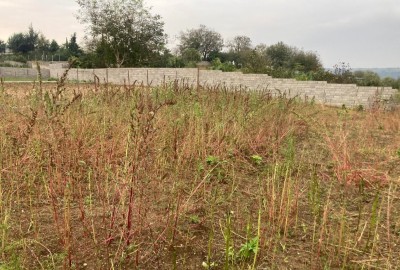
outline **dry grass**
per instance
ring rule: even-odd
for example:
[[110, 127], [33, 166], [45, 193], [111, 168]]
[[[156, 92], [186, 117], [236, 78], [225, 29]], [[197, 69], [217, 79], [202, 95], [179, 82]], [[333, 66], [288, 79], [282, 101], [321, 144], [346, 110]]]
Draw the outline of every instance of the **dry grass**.
[[0, 92], [0, 209], [1, 269], [284, 269], [394, 269], [399, 265], [400, 235], [400, 112], [370, 111], [359, 112], [304, 103], [293, 99], [273, 98], [266, 92], [249, 93], [219, 89], [193, 89], [189, 86], [177, 83], [164, 88], [151, 88], [135, 86], [79, 85], [60, 85], [4, 84]]

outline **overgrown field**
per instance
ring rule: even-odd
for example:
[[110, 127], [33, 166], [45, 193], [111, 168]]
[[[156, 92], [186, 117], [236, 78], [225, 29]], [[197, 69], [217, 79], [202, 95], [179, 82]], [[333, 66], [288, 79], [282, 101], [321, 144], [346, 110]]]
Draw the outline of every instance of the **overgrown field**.
[[226, 89], [195, 89], [182, 83], [156, 88], [133, 86], [81, 85], [2, 84], [0, 92], [0, 269], [397, 269], [400, 263], [400, 111], [385, 112], [377, 108], [372, 111], [358, 111], [326, 107], [283, 97], [273, 98], [266, 92], [230, 91]]

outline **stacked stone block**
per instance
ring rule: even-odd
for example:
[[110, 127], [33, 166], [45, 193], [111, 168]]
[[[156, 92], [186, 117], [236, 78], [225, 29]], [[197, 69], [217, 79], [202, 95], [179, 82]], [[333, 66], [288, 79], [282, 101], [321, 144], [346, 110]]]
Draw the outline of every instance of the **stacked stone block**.
[[[398, 91], [389, 87], [359, 87], [353, 84], [332, 84], [322, 81], [299, 81], [292, 79], [283, 79], [273, 78], [265, 74], [244, 74], [240, 72], [224, 72], [216, 70], [199, 70], [195, 68], [125, 68], [111, 69], [71, 69], [68, 74], [68, 80], [84, 82], [93, 82], [97, 77], [101, 83], [148, 85], [153, 86], [159, 86], [177, 83], [192, 86], [200, 85], [206, 87], [221, 87], [234, 90], [262, 90], [270, 91], [273, 96], [284, 95], [291, 98], [296, 97], [301, 99], [310, 100], [312, 99], [319, 103], [335, 106], [355, 107], [360, 105], [366, 108], [376, 105], [377, 102], [389, 103], [393, 96]], [[36, 78], [37, 74], [36, 69], [13, 68], [0, 68], [0, 77], [17, 77]], [[57, 78], [61, 77], [66, 68], [53, 68], [48, 69], [42, 69], [42, 74], [43, 78]]]

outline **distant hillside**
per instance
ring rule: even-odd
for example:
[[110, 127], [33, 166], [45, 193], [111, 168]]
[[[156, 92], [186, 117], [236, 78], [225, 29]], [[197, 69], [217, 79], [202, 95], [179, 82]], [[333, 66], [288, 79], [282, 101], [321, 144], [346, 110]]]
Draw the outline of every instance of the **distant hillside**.
[[[372, 71], [378, 74], [380, 77], [382, 79], [386, 77], [390, 77], [396, 79], [400, 79], [400, 68], [353, 68], [350, 70], [355, 71]], [[332, 68], [327, 68], [325, 69], [332, 72], [335, 70]]]
[[354, 68], [351, 70], [355, 71], [359, 71], [357, 70], [364, 71], [372, 71], [378, 74], [381, 78], [390, 77], [396, 79], [400, 78], [400, 68]]

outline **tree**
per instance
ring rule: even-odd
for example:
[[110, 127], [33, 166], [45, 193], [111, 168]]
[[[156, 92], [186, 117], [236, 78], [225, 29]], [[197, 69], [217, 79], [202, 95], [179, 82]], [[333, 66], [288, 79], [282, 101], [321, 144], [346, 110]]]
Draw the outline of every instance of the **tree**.
[[39, 52], [44, 53], [44, 52], [48, 52], [50, 47], [50, 43], [48, 39], [42, 34], [40, 34], [37, 41], [37, 48], [36, 48]]
[[163, 28], [164, 24], [159, 15], [152, 15], [149, 9], [145, 7], [142, 0], [76, 0], [80, 7], [78, 18], [82, 23], [88, 24], [88, 33], [95, 50], [101, 50], [109, 55], [104, 57], [110, 62], [105, 63], [108, 66], [113, 65], [120, 67], [125, 64], [132, 66], [141, 66], [148, 65], [151, 61], [155, 59], [163, 52], [166, 41], [166, 36]]
[[82, 51], [77, 43], [77, 39], [76, 34], [75, 32], [71, 37], [69, 41], [69, 42], [66, 43], [66, 47], [69, 52], [70, 55], [73, 56], [77, 57], [83, 53], [83, 51]]
[[0, 40], [0, 53], [5, 53], [6, 49], [6, 43], [2, 40]]
[[240, 68], [245, 66], [250, 58], [252, 46], [252, 43], [250, 38], [246, 36], [237, 36], [228, 42], [226, 46], [228, 47], [228, 52], [225, 52], [221, 53], [219, 57], [222, 62], [230, 61], [228, 62], [234, 64], [236, 68]]
[[27, 44], [26, 40], [23, 33], [14, 33], [14, 34], [10, 36], [7, 43], [10, 50], [15, 53], [26, 53], [33, 50], [35, 48], [30, 48], [29, 44]]
[[54, 53], [60, 49], [60, 47], [57, 42], [53, 39], [50, 44], [49, 47], [49, 51], [52, 53]]
[[276, 69], [281, 68], [286, 68], [290, 65], [290, 61], [293, 55], [293, 49], [287, 45], [282, 42], [278, 42], [277, 44], [269, 46], [266, 51], [266, 55], [272, 67]]
[[182, 53], [181, 57], [186, 66], [190, 65], [195, 66], [195, 64], [201, 60], [201, 56], [199, 52], [195, 49], [193, 48], [189, 48], [182, 52]]
[[28, 31], [25, 35], [25, 38], [28, 45], [29, 43], [30, 48], [32, 48], [32, 51], [35, 50], [38, 44], [39, 36], [39, 32], [38, 32], [34, 30], [32, 25], [30, 25]]
[[34, 51], [37, 46], [39, 37], [39, 33], [35, 31], [31, 25], [27, 33], [14, 33], [9, 39], [7, 43], [8, 43], [8, 47], [15, 53], [23, 53], [25, 54], [29, 52]]
[[354, 71], [353, 73], [358, 85], [365, 86], [380, 86], [381, 84], [381, 80], [380, 76], [376, 73], [372, 71], [366, 70], [367, 71], [357, 70], [359, 71]]
[[313, 52], [305, 52], [301, 50], [294, 48], [293, 50], [293, 54], [291, 62], [291, 68], [297, 71], [305, 72], [306, 73], [312, 71], [317, 71], [323, 68], [322, 64], [317, 54]]
[[400, 90], [400, 78], [397, 79], [397, 80], [393, 78], [389, 77], [386, 77], [381, 80], [382, 87], [383, 86], [388, 87], [392, 87], [392, 88]]
[[200, 25], [199, 29], [192, 29], [185, 32], [181, 32], [180, 37], [179, 36], [180, 42], [179, 49], [182, 55], [185, 50], [190, 49], [196, 49], [201, 55], [203, 60], [210, 60], [210, 54], [214, 52], [220, 52], [223, 47], [223, 41], [222, 36], [218, 33], [208, 28], [204, 25]]
[[266, 56], [266, 52], [268, 47], [264, 44], [259, 44], [252, 50], [248, 53], [246, 55], [243, 72], [248, 73], [268, 73], [269, 71], [269, 64], [268, 60]]
[[227, 46], [228, 46], [230, 52], [237, 53], [250, 50], [252, 46], [252, 43], [250, 38], [246, 36], [237, 36], [232, 39], [234, 40], [229, 41]]

